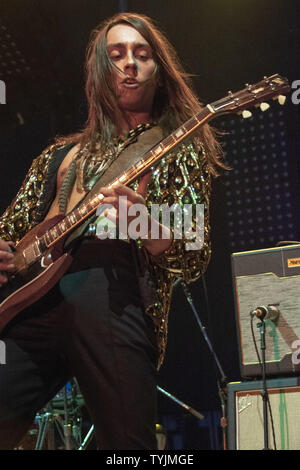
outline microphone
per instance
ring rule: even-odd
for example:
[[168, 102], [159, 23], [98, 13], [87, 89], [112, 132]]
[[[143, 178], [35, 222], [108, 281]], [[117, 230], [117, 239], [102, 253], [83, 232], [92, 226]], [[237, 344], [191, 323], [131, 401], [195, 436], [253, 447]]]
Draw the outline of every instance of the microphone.
[[254, 310], [250, 312], [251, 317], [255, 316], [261, 320], [266, 320], [268, 319], [274, 322], [277, 322], [280, 314], [280, 312], [276, 305], [270, 305], [266, 306], [260, 306], [258, 307]]

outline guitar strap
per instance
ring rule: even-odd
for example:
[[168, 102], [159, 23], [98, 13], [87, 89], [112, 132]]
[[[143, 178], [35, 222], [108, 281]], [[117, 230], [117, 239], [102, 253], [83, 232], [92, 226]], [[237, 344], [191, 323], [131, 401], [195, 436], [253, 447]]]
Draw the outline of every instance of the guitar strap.
[[[112, 162], [112, 163], [102, 176], [101, 175], [93, 187], [77, 205], [76, 207], [100, 192], [100, 188], [108, 185], [129, 169], [135, 164], [152, 148], [163, 139], [163, 133], [160, 127], [156, 126], [151, 128], [148, 130], [141, 133], [136, 139], [136, 140], [123, 150], [119, 155], [117, 159]], [[94, 214], [72, 233], [67, 239], [64, 246], [67, 248], [77, 240], [81, 238], [87, 230], [89, 225], [98, 217]]]

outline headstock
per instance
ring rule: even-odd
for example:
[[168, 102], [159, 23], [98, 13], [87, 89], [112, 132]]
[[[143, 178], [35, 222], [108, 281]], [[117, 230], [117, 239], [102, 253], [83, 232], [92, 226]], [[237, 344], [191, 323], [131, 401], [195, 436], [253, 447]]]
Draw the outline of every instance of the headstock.
[[256, 84], [252, 85], [246, 83], [245, 88], [235, 93], [229, 91], [227, 96], [209, 105], [215, 114], [236, 113], [241, 114], [245, 119], [252, 115], [248, 108], [255, 107], [260, 107], [261, 111], [266, 111], [270, 106], [266, 101], [272, 99], [278, 99], [278, 101], [282, 106], [285, 102], [286, 98], [285, 94], [291, 90], [287, 79], [276, 74], [269, 77], [264, 77], [264, 79]]

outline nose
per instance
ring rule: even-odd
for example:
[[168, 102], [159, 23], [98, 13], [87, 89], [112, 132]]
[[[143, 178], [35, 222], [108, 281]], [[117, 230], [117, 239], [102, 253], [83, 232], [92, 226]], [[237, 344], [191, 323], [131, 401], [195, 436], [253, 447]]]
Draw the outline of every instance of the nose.
[[124, 67], [123, 71], [131, 76], [136, 76], [137, 74], [137, 66], [134, 55], [133, 55], [132, 51], [128, 51], [126, 55], [124, 63]]

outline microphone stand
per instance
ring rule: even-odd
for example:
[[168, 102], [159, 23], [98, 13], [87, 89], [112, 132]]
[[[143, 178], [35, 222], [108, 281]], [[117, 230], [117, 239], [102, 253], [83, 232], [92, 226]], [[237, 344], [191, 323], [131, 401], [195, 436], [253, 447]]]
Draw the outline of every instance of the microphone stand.
[[65, 385], [64, 389], [63, 394], [64, 412], [65, 420], [63, 428], [64, 432], [65, 446], [65, 450], [72, 450], [72, 426], [69, 419], [68, 403], [67, 396], [67, 388]]
[[266, 349], [265, 336], [265, 323], [262, 319], [261, 322], [257, 324], [258, 329], [259, 327], [261, 341], [262, 367], [262, 377], [263, 387], [261, 393], [263, 401], [263, 410], [264, 432], [264, 450], [269, 450], [269, 444], [268, 421], [268, 392], [266, 382], [266, 366], [265, 353]]
[[[191, 293], [186, 283], [182, 280], [178, 280], [174, 285], [180, 283], [182, 287], [188, 303], [191, 308], [201, 331], [212, 355], [219, 371], [221, 378], [221, 385], [217, 378], [217, 383], [221, 405], [222, 412], [221, 425], [223, 436], [223, 450], [226, 450], [226, 432], [225, 430], [227, 426], [226, 409], [226, 389], [228, 381], [220, 362], [214, 350], [211, 342], [207, 334], [206, 329], [203, 325], [201, 321], [200, 316], [195, 308]], [[203, 275], [202, 280], [204, 288], [206, 292]], [[208, 307], [208, 302], [206, 297], [207, 309]]]

